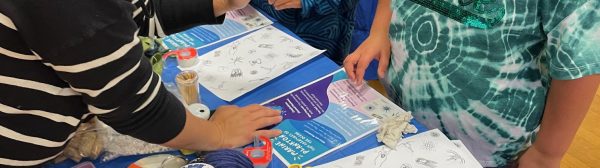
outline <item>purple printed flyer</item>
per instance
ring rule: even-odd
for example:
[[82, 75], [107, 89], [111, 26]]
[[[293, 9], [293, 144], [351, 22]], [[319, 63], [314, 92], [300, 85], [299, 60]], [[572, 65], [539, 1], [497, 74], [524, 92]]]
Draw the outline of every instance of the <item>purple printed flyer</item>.
[[281, 96], [268, 101], [264, 105], [281, 109], [283, 121], [275, 127], [283, 132], [280, 136], [273, 138], [272, 142], [275, 155], [286, 165], [295, 164], [305, 165], [327, 154], [353, 142], [375, 131], [379, 127], [377, 119], [405, 111], [395, 105], [385, 97], [365, 84], [358, 86], [353, 85], [343, 70], [339, 70], [333, 73]]

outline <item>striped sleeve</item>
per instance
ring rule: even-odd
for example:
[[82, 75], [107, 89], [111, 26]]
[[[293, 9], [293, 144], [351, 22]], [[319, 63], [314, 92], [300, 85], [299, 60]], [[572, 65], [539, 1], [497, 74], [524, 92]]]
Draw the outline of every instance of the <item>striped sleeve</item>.
[[[98, 1], [94, 0], [80, 0], [96, 3], [110, 3], [105, 7], [111, 7], [110, 2], [117, 7], [101, 9], [80, 9], [94, 14], [85, 19], [92, 23], [98, 13], [93, 12], [109, 12], [118, 14], [96, 26], [90, 27], [81, 34], [68, 35], [65, 39], [77, 39], [77, 41], [60, 42], [44, 45], [34, 44], [32, 49], [35, 55], [40, 58], [43, 63], [53, 69], [60, 78], [68, 83], [75, 92], [80, 93], [83, 101], [91, 113], [96, 115], [104, 122], [120, 132], [153, 143], [163, 143], [173, 138], [182, 130], [185, 123], [185, 109], [176, 98], [169, 93], [161, 84], [160, 77], [153, 72], [148, 60], [142, 54], [142, 46], [137, 36], [138, 29], [132, 19], [134, 10], [119, 10], [123, 9], [131, 9], [131, 4], [125, 1], [115, 0]], [[77, 24], [52, 24], [39, 30], [35, 29], [21, 33], [36, 32], [45, 32], [45, 30], [68, 30]], [[78, 17], [88, 17], [84, 12]], [[52, 11], [52, 6], [47, 6], [48, 11]], [[72, 37], [79, 35], [80, 39]], [[27, 43], [36, 43], [34, 40]], [[98, 8], [103, 6], [94, 6]]]

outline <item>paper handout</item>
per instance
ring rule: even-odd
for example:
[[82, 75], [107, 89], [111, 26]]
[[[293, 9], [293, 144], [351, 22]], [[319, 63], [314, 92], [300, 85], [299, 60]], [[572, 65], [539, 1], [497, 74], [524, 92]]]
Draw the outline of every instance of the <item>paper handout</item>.
[[173, 50], [188, 47], [201, 48], [248, 32], [259, 29], [272, 24], [273, 22], [263, 15], [250, 5], [242, 9], [227, 12], [225, 20], [222, 24], [214, 25], [204, 25], [195, 27], [182, 32], [167, 36], [163, 40], [164, 47]]
[[227, 101], [231, 101], [277, 77], [311, 59], [317, 56], [323, 52], [308, 45], [272, 26], [268, 26], [203, 55], [199, 59], [199, 64], [192, 68], [197, 71], [199, 75], [199, 83], [220, 98]]
[[389, 168], [393, 167], [406, 168], [480, 168], [482, 167], [468, 150], [459, 142], [452, 142], [438, 129], [428, 131], [418, 134], [400, 141], [394, 150], [384, 146], [378, 147], [349, 156], [329, 163], [317, 166], [314, 168], [362, 168], [366, 167], [373, 168]]

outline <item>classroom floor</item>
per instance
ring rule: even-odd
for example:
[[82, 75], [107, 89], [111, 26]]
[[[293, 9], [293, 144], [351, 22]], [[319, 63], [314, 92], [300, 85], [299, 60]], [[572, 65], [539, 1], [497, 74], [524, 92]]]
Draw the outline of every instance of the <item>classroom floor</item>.
[[[578, 131], [574, 140], [569, 150], [566, 155], [563, 159], [561, 163], [561, 168], [600, 168], [600, 129], [597, 129], [597, 123], [600, 123], [600, 88], [596, 91], [596, 95], [591, 107], [590, 108], [587, 115]], [[384, 90], [381, 84], [377, 81], [368, 81], [369, 85], [374, 88], [381, 93], [385, 94]]]

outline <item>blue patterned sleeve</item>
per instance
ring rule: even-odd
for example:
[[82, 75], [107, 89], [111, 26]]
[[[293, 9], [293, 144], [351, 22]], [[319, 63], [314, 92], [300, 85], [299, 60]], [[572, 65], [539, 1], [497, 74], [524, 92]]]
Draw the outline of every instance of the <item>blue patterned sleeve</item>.
[[308, 17], [312, 14], [313, 10], [316, 14], [321, 15], [326, 15], [338, 12], [340, 12], [340, 10], [345, 10], [345, 9], [342, 5], [342, 0], [301, 0], [302, 2], [302, 11], [301, 13], [303, 17]]
[[587, 1], [570, 1], [574, 3], [580, 2], [579, 7], [572, 11], [555, 26], [548, 31], [546, 43], [547, 48], [545, 52], [546, 58], [544, 62], [547, 67], [550, 76], [554, 79], [564, 80], [575, 79], [594, 74], [600, 74], [600, 2], [596, 0], [591, 0]]

